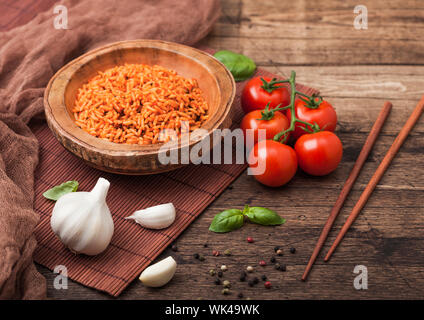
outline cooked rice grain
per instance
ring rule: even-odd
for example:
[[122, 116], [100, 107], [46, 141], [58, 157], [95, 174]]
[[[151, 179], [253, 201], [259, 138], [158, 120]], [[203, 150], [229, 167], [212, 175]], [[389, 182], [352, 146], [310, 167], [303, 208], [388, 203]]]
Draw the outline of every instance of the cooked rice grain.
[[188, 122], [190, 131], [200, 127], [208, 118], [208, 105], [195, 79], [187, 79], [180, 76], [174, 71], [157, 65], [151, 66], [140, 64], [126, 64], [122, 66], [117, 66], [100, 73], [79, 89], [73, 110], [76, 124], [81, 128], [93, 136], [116, 143], [137, 144], [141, 145], [158, 143], [160, 137], [171, 137], [159, 133], [164, 130], [173, 129], [178, 137], [181, 133], [181, 121]]

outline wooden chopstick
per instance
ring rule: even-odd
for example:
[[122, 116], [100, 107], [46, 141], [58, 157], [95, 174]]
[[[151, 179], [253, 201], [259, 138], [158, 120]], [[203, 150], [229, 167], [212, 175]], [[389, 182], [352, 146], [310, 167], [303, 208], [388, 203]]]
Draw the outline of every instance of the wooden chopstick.
[[356, 161], [335, 203], [325, 224], [318, 240], [302, 277], [302, 280], [305, 281], [317, 257], [320, 252], [331, 229], [347, 197], [363, 166], [387, 118], [393, 105], [389, 102], [385, 102], [368, 136]]
[[344, 225], [335, 240], [329, 251], [325, 257], [324, 261], [328, 261], [352, 224], [358, 216], [381, 178], [400, 148], [422, 113], [424, 109], [424, 95], [422, 97], [409, 118], [403, 127], [388, 151], [374, 174], [358, 200]]

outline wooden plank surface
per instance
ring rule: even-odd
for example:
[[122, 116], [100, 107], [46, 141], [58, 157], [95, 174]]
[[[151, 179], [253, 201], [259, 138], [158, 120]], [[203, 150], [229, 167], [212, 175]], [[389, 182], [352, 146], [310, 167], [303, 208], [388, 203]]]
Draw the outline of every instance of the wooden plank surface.
[[[318, 88], [335, 107], [339, 117], [337, 132], [344, 145], [343, 161], [337, 171], [325, 178], [312, 178], [300, 172], [287, 186], [276, 189], [264, 187], [244, 174], [209, 207], [183, 234], [177, 241], [178, 253], [167, 249], [159, 259], [172, 254], [179, 264], [176, 275], [170, 284], [160, 289], [148, 289], [135, 280], [120, 298], [125, 299], [235, 299], [239, 291], [246, 297], [265, 299], [370, 299], [424, 298], [424, 192], [424, 119], [420, 120], [388, 170], [360, 216], [329, 263], [324, 263], [321, 254], [306, 283], [301, 282], [300, 278], [319, 233], [336, 198], [384, 101], [393, 101], [394, 108], [327, 242], [326, 251], [382, 158], [424, 91], [424, 2], [416, 0], [364, 1], [369, 13], [368, 30], [354, 30], [353, 25], [355, 1], [222, 0], [223, 15], [211, 33], [202, 43], [216, 49], [229, 49], [249, 55], [258, 65], [278, 74], [287, 75], [293, 69], [297, 71], [299, 82]], [[241, 229], [227, 234], [219, 235], [206, 231], [214, 215], [224, 209], [242, 207], [246, 204], [270, 207], [286, 218], [288, 223], [279, 227], [264, 227], [248, 224]], [[45, 268], [37, 266], [47, 279], [49, 297], [57, 299], [111, 299], [106, 295], [70, 281], [68, 290], [55, 290], [53, 286], [54, 274]], [[267, 275], [274, 287], [267, 291], [261, 282], [256, 288], [237, 281], [240, 270], [249, 265], [255, 266], [254, 276]], [[230, 269], [223, 276], [233, 283], [232, 294], [227, 297], [221, 295], [221, 287], [215, 285], [207, 271], [223, 263]], [[271, 265], [262, 268], [257, 265], [260, 259], [270, 260], [275, 245], [283, 245], [285, 253], [276, 259], [287, 266], [287, 272], [276, 271]], [[353, 286], [355, 265], [367, 265], [369, 277], [368, 290], [357, 291]], [[212, 249], [223, 251], [228, 248], [234, 253], [231, 257], [210, 255]], [[207, 259], [202, 263], [191, 256], [196, 252], [204, 254]], [[250, 235], [257, 241], [250, 245], [244, 240]], [[291, 255], [287, 249], [293, 246], [298, 251]]]

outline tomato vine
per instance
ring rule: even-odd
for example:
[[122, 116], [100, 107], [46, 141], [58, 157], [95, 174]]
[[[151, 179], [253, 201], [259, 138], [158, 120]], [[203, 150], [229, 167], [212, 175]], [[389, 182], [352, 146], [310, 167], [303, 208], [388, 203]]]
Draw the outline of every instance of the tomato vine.
[[273, 140], [284, 143], [287, 138], [287, 133], [295, 130], [295, 126], [296, 122], [304, 124], [307, 127], [301, 128], [308, 132], [315, 132], [320, 131], [319, 127], [316, 123], [312, 124], [308, 122], [300, 120], [296, 117], [295, 108], [295, 103], [296, 95], [300, 96], [299, 98], [305, 102], [309, 108], [314, 109], [318, 108], [320, 103], [322, 102], [322, 98], [315, 95], [310, 96], [296, 90], [296, 72], [292, 71], [289, 79], [278, 81], [273, 80], [273, 85], [280, 83], [289, 83], [291, 92], [290, 99], [290, 105], [283, 107], [279, 107], [269, 110], [265, 109], [263, 114], [263, 118], [268, 118], [270, 112], [280, 111], [290, 109], [291, 111], [290, 127], [287, 129], [282, 131], [274, 136]]

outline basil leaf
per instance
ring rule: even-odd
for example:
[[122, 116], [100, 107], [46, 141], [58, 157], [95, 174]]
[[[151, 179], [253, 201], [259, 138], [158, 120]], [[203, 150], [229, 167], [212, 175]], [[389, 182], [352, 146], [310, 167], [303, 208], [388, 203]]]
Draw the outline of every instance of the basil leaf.
[[269, 209], [261, 207], [246, 207], [243, 212], [249, 219], [251, 222], [262, 225], [280, 225], [286, 222], [286, 220], [278, 215], [277, 213]]
[[50, 200], [54, 200], [55, 201], [65, 194], [77, 191], [78, 185], [79, 185], [77, 181], [73, 180], [74, 181], [68, 181], [61, 184], [50, 189], [43, 193], [44, 197]]
[[242, 211], [237, 209], [230, 209], [222, 212], [216, 215], [213, 220], [209, 228], [210, 231], [221, 233], [228, 232], [242, 227], [244, 221], [244, 217]]
[[256, 65], [253, 60], [244, 55], [235, 53], [227, 50], [223, 50], [215, 53], [214, 56], [216, 58], [220, 61], [227, 67], [234, 77], [236, 82], [245, 80], [252, 76], [256, 69]]

